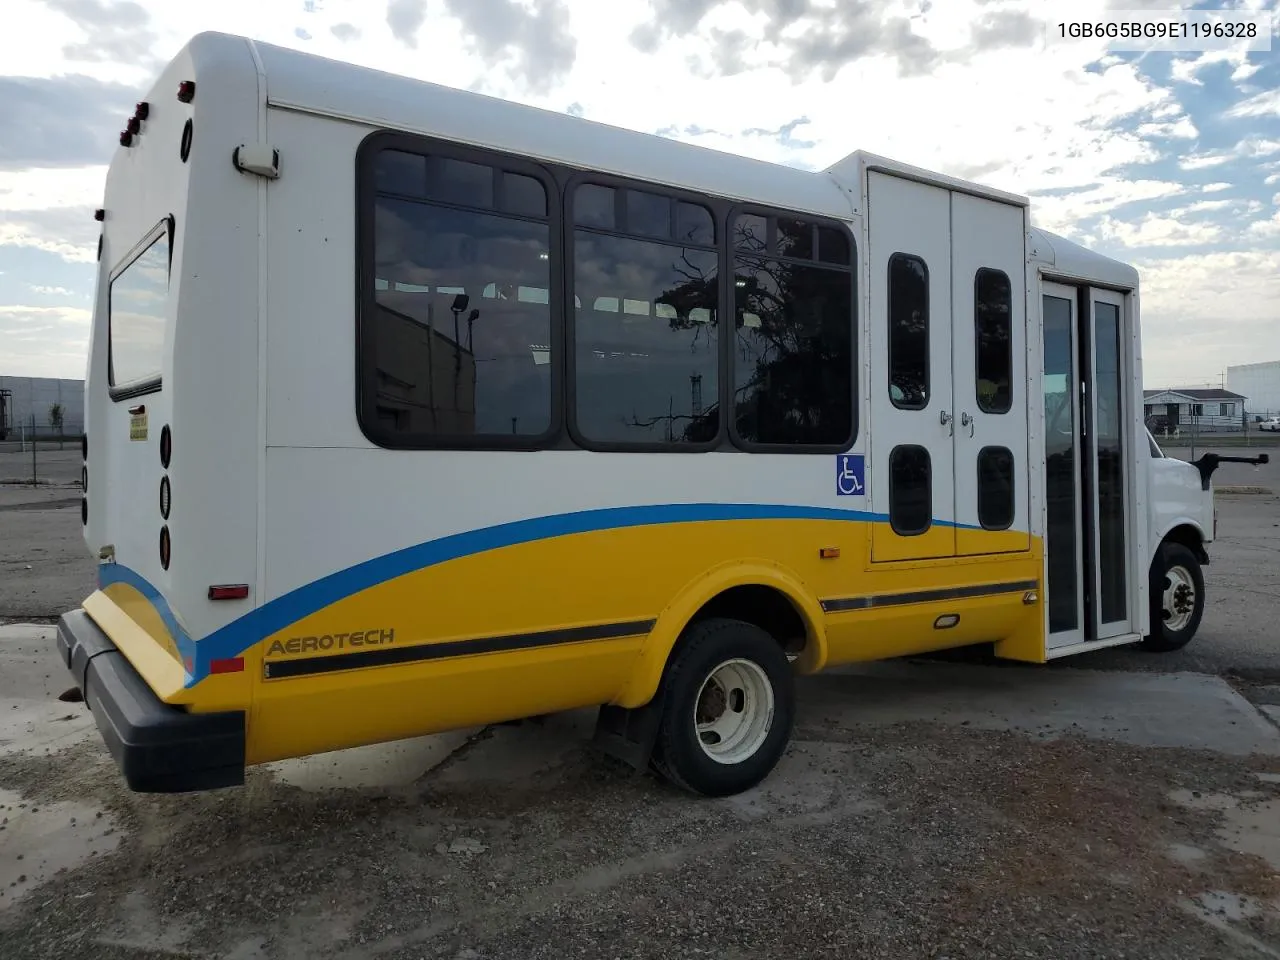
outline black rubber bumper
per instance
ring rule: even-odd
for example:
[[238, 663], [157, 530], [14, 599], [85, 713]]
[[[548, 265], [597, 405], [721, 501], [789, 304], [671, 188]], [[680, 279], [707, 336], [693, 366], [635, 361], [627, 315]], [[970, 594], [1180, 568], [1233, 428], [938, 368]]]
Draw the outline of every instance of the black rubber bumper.
[[57, 642], [59, 653], [82, 693], [103, 738], [131, 790], [144, 793], [168, 793], [206, 790], [243, 784], [245, 768], [245, 712], [191, 713], [161, 701], [116, 646], [82, 609], [65, 614], [59, 619]]

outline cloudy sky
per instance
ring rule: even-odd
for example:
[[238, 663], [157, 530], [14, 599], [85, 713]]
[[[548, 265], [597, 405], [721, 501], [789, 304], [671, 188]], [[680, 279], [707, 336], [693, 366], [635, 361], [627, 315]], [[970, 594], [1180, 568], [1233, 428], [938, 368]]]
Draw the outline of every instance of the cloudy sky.
[[120, 126], [165, 61], [196, 31], [219, 30], [801, 168], [820, 169], [858, 147], [1033, 196], [1036, 223], [1138, 265], [1142, 273], [1147, 386], [1215, 384], [1228, 364], [1280, 358], [1280, 37], [1271, 52], [1109, 54], [1097, 41], [1045, 44], [1046, 22], [1086, 18], [1104, 9], [1226, 8], [1275, 11], [1279, 0], [1235, 0], [1181, 5], [1170, 0], [736, 0], [253, 0], [3, 0], [6, 29], [0, 35], [0, 374], [83, 377], [97, 225], [92, 220]]

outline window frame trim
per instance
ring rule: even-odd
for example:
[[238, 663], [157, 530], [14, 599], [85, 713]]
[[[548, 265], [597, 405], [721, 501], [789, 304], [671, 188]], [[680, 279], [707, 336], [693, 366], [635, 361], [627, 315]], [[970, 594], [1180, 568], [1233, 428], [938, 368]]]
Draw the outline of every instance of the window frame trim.
[[[595, 452], [653, 453], [704, 453], [724, 448], [726, 440], [725, 402], [725, 370], [727, 339], [724, 335], [726, 294], [724, 224], [723, 214], [730, 204], [723, 199], [655, 182], [638, 180], [591, 170], [574, 169], [562, 185], [561, 219], [565, 227], [562, 250], [563, 274], [565, 289], [562, 345], [565, 355], [565, 423], [567, 436], [577, 448]], [[657, 441], [601, 441], [584, 436], [577, 422], [577, 308], [574, 304], [576, 269], [576, 234], [580, 229], [588, 233], [628, 240], [677, 247], [683, 246], [715, 253], [718, 273], [717, 291], [718, 337], [716, 360], [717, 388], [715, 399], [718, 409], [717, 432], [710, 440], [693, 443]], [[711, 245], [682, 245], [680, 241], [627, 233], [618, 230], [576, 224], [573, 203], [577, 188], [583, 185], [596, 185], [622, 190], [631, 189], [696, 204], [709, 210], [718, 235]], [[625, 207], [625, 197], [620, 193], [615, 196], [615, 210]]]
[[[983, 266], [976, 269], [974, 275], [973, 324], [974, 348], [975, 402], [980, 413], [991, 416], [1005, 416], [1013, 411], [1015, 403], [1015, 381], [1013, 376], [1014, 358], [1014, 348], [1013, 325], [1014, 320], [1013, 299], [1013, 285], [1008, 273], [998, 268]], [[987, 409], [984, 405], [978, 390], [981, 359], [979, 344], [979, 335], [978, 292], [980, 279], [984, 273], [1002, 276], [1008, 286], [1009, 324], [1009, 333], [1006, 352], [1008, 360], [1007, 370], [1009, 383], [1009, 406], [1004, 409]]]
[[[886, 316], [887, 336], [886, 389], [889, 401], [895, 409], [910, 412], [920, 412], [928, 409], [933, 398], [932, 391], [931, 335], [932, 331], [931, 274], [926, 259], [921, 255], [895, 250], [886, 260]], [[893, 263], [898, 259], [918, 261], [924, 270], [925, 320], [925, 349], [924, 354], [925, 400], [922, 405], [905, 405], [894, 399], [892, 392], [894, 367], [893, 360], [893, 286], [892, 279]]]
[[[861, 351], [859, 246], [857, 235], [851, 223], [824, 215], [751, 202], [739, 202], [730, 205], [724, 224], [724, 242], [722, 246], [724, 290], [731, 335], [724, 338], [726, 396], [723, 409], [729, 412], [727, 419], [722, 418], [731, 448], [748, 453], [818, 455], [847, 453], [857, 444], [860, 432], [860, 364]], [[850, 310], [848, 318], [850, 334], [850, 400], [851, 420], [848, 438], [837, 443], [819, 444], [763, 443], [744, 439], [737, 433], [735, 416], [737, 360], [734, 349], [737, 333], [736, 264], [740, 254], [746, 257], [781, 261], [847, 275], [850, 280]], [[808, 220], [813, 226], [814, 257], [810, 259], [792, 257], [776, 254], [778, 218]], [[767, 223], [766, 250], [760, 253], [737, 249], [732, 238], [732, 226], [737, 217], [743, 215], [765, 217]], [[818, 260], [818, 226], [827, 226], [844, 232], [849, 240], [850, 264], [844, 265]]]
[[[526, 156], [472, 146], [441, 138], [385, 129], [375, 131], [363, 138], [357, 147], [355, 161], [355, 343], [355, 411], [357, 422], [364, 437], [380, 448], [394, 450], [534, 451], [555, 447], [564, 437], [565, 409], [565, 279], [563, 270], [556, 270], [554, 256], [564, 245], [560, 184], [551, 167]], [[376, 419], [376, 333], [368, 327], [376, 307], [376, 212], [377, 206], [376, 159], [383, 150], [442, 156], [536, 178], [546, 190], [549, 264], [548, 331], [551, 364], [550, 377], [550, 420], [548, 429], [537, 435], [510, 435], [487, 433], [448, 436], [390, 431]], [[496, 209], [486, 211], [471, 205], [385, 194], [391, 198], [445, 209], [464, 210], [529, 223], [541, 223], [543, 219]]]
[[[107, 292], [107, 374], [108, 396], [113, 403], [159, 392], [163, 385], [163, 372], [119, 384], [114, 383], [114, 341], [113, 330], [112, 289], [116, 281], [145, 254], [158, 239], [167, 233], [168, 247], [166, 286], [167, 294], [171, 286], [176, 232], [176, 218], [171, 212], [154, 225], [130, 250], [108, 274]], [[168, 332], [170, 305], [166, 299], [166, 335]]]

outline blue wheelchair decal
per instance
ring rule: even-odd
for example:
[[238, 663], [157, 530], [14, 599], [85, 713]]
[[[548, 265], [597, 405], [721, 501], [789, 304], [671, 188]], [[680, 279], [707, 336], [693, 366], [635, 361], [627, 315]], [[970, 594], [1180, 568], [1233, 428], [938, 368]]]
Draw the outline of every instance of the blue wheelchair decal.
[[836, 486], [837, 494], [841, 496], [865, 496], [865, 463], [863, 455], [849, 455], [843, 454], [836, 457]]

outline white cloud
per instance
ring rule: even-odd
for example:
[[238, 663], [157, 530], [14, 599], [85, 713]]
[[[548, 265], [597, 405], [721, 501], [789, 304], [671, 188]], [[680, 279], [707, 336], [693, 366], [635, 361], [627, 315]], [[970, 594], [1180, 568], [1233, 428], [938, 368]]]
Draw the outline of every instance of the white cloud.
[[1234, 185], [1226, 182], [1215, 182], [1210, 184], [1200, 185], [1197, 189], [1204, 193], [1220, 192], [1229, 189]]
[[1280, 344], [1275, 323], [1280, 315], [1280, 249], [1196, 254], [1178, 258], [1138, 261], [1141, 279], [1144, 368], [1156, 379], [1172, 382], [1201, 375], [1205, 369], [1219, 369], [1259, 354], [1274, 355]]
[[1099, 225], [1100, 234], [1106, 239], [1114, 241], [1128, 248], [1198, 246], [1213, 243], [1222, 237], [1223, 233], [1221, 226], [1205, 222], [1189, 223], [1175, 219], [1171, 216], [1149, 214], [1138, 220], [1119, 221], [1105, 216]]
[[91, 312], [82, 308], [60, 306], [0, 305], [0, 342], [4, 342], [4, 371], [7, 375], [45, 377], [83, 377], [86, 361], [85, 353]]
[[1259, 94], [1238, 103], [1225, 111], [1226, 116], [1233, 118], [1280, 116], [1280, 89], [1274, 89]]
[[28, 286], [33, 292], [44, 295], [69, 296], [74, 296], [73, 292], [65, 287], [57, 286], [35, 285], [29, 284]]

